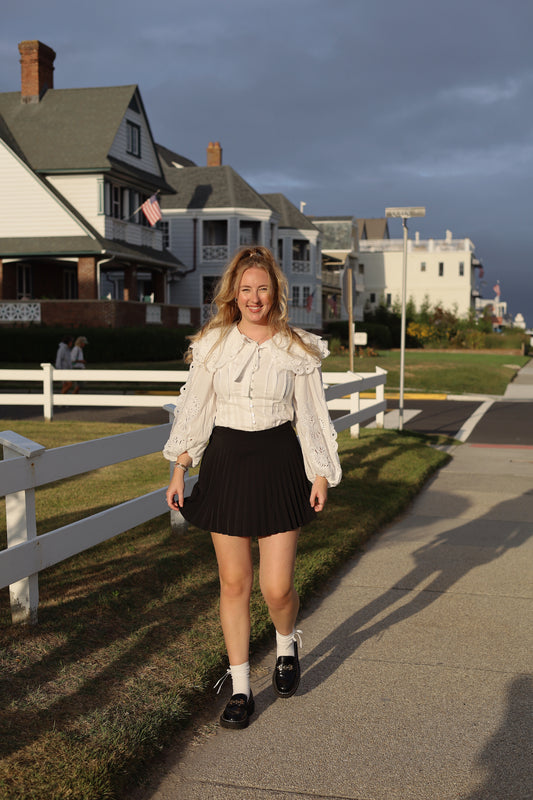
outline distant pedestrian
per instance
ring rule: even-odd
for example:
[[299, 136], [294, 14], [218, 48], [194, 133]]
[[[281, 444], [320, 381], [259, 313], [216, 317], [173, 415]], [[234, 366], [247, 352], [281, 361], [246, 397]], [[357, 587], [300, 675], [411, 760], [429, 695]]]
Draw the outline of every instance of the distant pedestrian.
[[[86, 369], [86, 361], [83, 348], [88, 344], [87, 338], [83, 336], [79, 336], [75, 341], [70, 356], [71, 354], [72, 369]], [[74, 388], [74, 393], [78, 393], [80, 388], [83, 385], [79, 382], [76, 382]]]
[[[72, 369], [71, 350], [73, 343], [73, 337], [68, 335], [64, 335], [58, 347], [55, 363], [55, 369], [62, 370]], [[64, 381], [62, 385], [61, 393], [67, 393], [72, 387], [72, 381]]]

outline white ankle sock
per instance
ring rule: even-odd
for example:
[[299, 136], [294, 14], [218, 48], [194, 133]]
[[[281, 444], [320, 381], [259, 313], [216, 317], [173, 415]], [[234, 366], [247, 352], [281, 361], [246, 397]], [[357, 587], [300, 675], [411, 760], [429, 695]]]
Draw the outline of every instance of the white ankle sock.
[[230, 668], [233, 687], [232, 694], [245, 694], [248, 698], [250, 695], [250, 668], [249, 661], [239, 665], [230, 665], [229, 670]]
[[277, 657], [284, 656], [294, 656], [295, 652], [296, 642], [295, 631], [288, 635], [284, 635], [276, 631]]

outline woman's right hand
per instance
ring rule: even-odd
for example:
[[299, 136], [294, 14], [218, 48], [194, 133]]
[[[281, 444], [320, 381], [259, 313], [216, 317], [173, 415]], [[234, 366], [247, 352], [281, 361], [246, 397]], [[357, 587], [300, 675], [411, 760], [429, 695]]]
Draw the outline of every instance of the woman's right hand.
[[178, 511], [183, 507], [184, 499], [185, 473], [181, 468], [175, 467], [166, 495], [167, 504], [170, 509]]

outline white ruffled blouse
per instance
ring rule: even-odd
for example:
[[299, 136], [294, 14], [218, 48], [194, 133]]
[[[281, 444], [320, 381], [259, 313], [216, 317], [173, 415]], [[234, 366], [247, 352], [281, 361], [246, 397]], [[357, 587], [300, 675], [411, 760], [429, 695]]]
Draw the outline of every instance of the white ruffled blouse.
[[[329, 416], [324, 393], [319, 358], [312, 355], [280, 333], [259, 345], [241, 333], [235, 325], [220, 342], [221, 330], [211, 330], [192, 345], [193, 358], [188, 378], [176, 402], [175, 417], [170, 436], [163, 450], [164, 457], [173, 461], [186, 450], [192, 459], [194, 467], [198, 464], [206, 447], [214, 425], [249, 431], [258, 431], [278, 426], [288, 421], [294, 422], [300, 441], [307, 478], [313, 483], [316, 476], [326, 477], [330, 488], [339, 484], [342, 475], [337, 449], [336, 433]], [[317, 346], [323, 359], [329, 352], [324, 341], [313, 334], [297, 329], [302, 339]]]

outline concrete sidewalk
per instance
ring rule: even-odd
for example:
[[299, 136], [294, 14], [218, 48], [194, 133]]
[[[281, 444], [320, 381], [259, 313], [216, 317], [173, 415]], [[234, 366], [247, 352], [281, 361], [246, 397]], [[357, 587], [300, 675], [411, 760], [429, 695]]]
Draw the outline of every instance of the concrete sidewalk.
[[518, 371], [514, 379], [507, 387], [504, 395], [504, 399], [533, 400], [533, 358], [527, 364]]
[[533, 796], [532, 764], [533, 682], [533, 449], [462, 446], [455, 448], [451, 462], [431, 481], [405, 516], [374, 539], [363, 556], [352, 560], [298, 623], [304, 633], [301, 687], [296, 695], [288, 701], [275, 699], [270, 684], [275, 658], [274, 650], [253, 666], [252, 683], [257, 709], [247, 730], [234, 732], [219, 728], [217, 721], [230, 689], [214, 700], [212, 716], [180, 750], [169, 754], [162, 773], [142, 796], [151, 800], [275, 800], [333, 798], [369, 800], [530, 800]]

